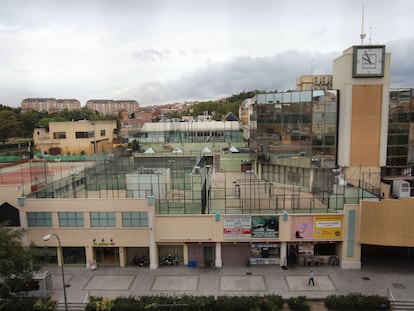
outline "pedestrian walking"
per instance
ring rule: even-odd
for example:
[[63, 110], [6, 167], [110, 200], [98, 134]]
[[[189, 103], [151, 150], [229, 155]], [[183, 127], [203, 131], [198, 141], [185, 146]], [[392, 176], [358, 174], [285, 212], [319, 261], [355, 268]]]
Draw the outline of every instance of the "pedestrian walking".
[[311, 270], [309, 276], [308, 286], [309, 285], [313, 284], [311, 285], [313, 286], [315, 285], [314, 280], [314, 274], [313, 270]]

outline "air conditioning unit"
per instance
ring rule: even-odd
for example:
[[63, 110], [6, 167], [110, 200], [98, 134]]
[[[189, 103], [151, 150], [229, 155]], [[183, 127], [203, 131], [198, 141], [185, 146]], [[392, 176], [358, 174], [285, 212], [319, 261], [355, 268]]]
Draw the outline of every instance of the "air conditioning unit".
[[410, 197], [410, 183], [406, 181], [402, 180], [394, 180], [393, 183], [392, 192], [395, 197], [401, 198], [405, 198]]

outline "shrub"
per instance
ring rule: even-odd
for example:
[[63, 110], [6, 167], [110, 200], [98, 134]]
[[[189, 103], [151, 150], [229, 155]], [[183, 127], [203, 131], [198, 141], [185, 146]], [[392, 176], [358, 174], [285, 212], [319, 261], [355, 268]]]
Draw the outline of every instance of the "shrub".
[[281, 309], [283, 308], [284, 300], [282, 296], [278, 295], [266, 295], [264, 297], [270, 300], [274, 305], [276, 309], [277, 310]]
[[117, 297], [113, 302], [113, 304], [110, 310], [113, 311], [134, 311], [143, 310], [143, 307], [142, 302], [132, 297]]
[[389, 300], [385, 297], [377, 295], [371, 295], [365, 296], [359, 293], [351, 293], [346, 295], [331, 295], [325, 298], [325, 305], [328, 309], [333, 310], [379, 310], [384, 309], [384, 307], [388, 310], [390, 306]]
[[40, 298], [36, 300], [33, 306], [33, 310], [40, 311], [53, 311], [55, 308], [56, 302], [54, 299], [50, 298]]
[[287, 300], [288, 304], [291, 310], [295, 310], [306, 311], [310, 310], [310, 307], [305, 296], [300, 296], [296, 297], [292, 297]]
[[120, 297], [113, 300], [103, 299], [99, 297], [90, 297], [90, 303], [86, 306], [86, 311], [101, 311], [106, 310], [117, 311], [129, 311], [174, 310], [178, 310], [177, 308], [165, 306], [168, 305], [185, 305], [185, 311], [208, 311], [212, 310], [217, 311], [274, 311], [282, 309], [283, 305], [283, 298], [278, 295], [268, 295], [263, 297], [253, 296], [220, 296], [216, 298], [212, 296], [182, 296], [178, 297], [168, 296], [142, 296], [138, 299], [133, 297]]
[[86, 311], [110, 311], [114, 302], [114, 300], [106, 298], [98, 297], [90, 297], [90, 301], [87, 305], [86, 307]]
[[32, 311], [35, 303], [36, 298], [24, 298], [20, 299], [15, 297], [14, 298], [0, 301], [0, 311]]

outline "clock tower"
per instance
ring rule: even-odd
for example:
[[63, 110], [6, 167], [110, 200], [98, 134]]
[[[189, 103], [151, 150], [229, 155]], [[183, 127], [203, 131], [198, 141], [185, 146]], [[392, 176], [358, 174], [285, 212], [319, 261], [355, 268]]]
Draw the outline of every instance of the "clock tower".
[[365, 172], [380, 172], [380, 167], [385, 165], [386, 159], [389, 101], [390, 69], [390, 53], [386, 52], [384, 45], [360, 45], [351, 47], [342, 53], [344, 54], [333, 61], [333, 88], [340, 91], [338, 138], [338, 165], [344, 168], [347, 176], [359, 177]]

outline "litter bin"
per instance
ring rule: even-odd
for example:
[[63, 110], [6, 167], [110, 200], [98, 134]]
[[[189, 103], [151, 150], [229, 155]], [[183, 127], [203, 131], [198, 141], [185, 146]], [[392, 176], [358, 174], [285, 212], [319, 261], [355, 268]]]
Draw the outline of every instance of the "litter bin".
[[197, 266], [197, 262], [195, 261], [189, 261], [188, 263], [188, 267], [189, 267], [193, 268]]

